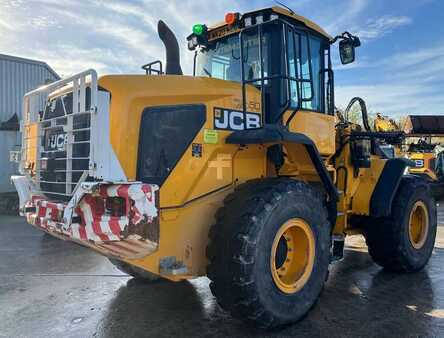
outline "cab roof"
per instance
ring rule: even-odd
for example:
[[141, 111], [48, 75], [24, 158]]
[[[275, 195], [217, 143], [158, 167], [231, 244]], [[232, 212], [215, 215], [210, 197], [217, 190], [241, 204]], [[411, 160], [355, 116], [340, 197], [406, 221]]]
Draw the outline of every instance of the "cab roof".
[[[279, 6], [272, 6], [274, 7], [269, 7], [241, 14], [241, 18], [262, 12], [266, 11], [270, 11], [282, 16], [292, 19], [304, 25], [308, 28], [318, 33], [330, 41], [332, 38], [332, 36], [328, 34], [325, 30], [318, 25], [312, 21], [306, 18]], [[210, 31], [214, 29], [220, 28], [227, 25], [224, 21], [209, 27]]]

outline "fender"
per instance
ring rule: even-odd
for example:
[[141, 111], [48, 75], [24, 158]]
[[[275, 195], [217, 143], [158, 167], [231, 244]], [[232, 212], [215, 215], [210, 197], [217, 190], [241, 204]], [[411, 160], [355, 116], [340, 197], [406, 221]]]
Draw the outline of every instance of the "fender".
[[391, 215], [392, 203], [404, 173], [406, 167], [414, 165], [410, 160], [403, 158], [395, 158], [393, 159], [389, 159], [385, 165], [372, 194], [370, 202], [370, 216], [375, 217], [387, 217]]
[[321, 181], [328, 195], [329, 219], [334, 223], [336, 219], [336, 203], [338, 200], [338, 192], [329, 174], [314, 142], [307, 136], [303, 134], [290, 132], [280, 125], [265, 125], [263, 128], [238, 131], [234, 132], [227, 137], [225, 143], [230, 144], [250, 145], [253, 144], [274, 144], [291, 143], [300, 144], [304, 146]]

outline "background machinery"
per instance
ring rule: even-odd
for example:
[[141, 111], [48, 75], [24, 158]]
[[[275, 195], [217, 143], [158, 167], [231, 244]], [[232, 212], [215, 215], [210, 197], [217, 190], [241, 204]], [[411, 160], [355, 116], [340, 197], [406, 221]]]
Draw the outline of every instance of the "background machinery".
[[[338, 41], [341, 60], [344, 64], [353, 62], [359, 39], [347, 32], [334, 39], [317, 25], [287, 9], [274, 7], [241, 14], [228, 12], [223, 23], [210, 27], [197, 23], [188, 39], [188, 49], [195, 51], [194, 76], [183, 76], [179, 60], [178, 44], [173, 34], [163, 22], [159, 22], [159, 34], [167, 49], [165, 75], [160, 61], [143, 66], [148, 75], [112, 75], [99, 77], [91, 70], [28, 93], [24, 98], [23, 145], [20, 158], [22, 176], [12, 177], [21, 198], [21, 213], [36, 227], [60, 238], [77, 242], [109, 257], [116, 266], [135, 277], [152, 280], [160, 277], [175, 281], [206, 275], [211, 281], [210, 287], [221, 307], [236, 317], [262, 328], [271, 328], [297, 321], [307, 313], [321, 293], [331, 262], [342, 258], [345, 235], [360, 233], [365, 235], [371, 256], [381, 266], [397, 272], [414, 272], [424, 267], [432, 252], [436, 230], [436, 207], [425, 180], [415, 176], [403, 175], [409, 161], [402, 158], [389, 158], [379, 146], [389, 135], [353, 124], [345, 118], [337, 124], [334, 109], [334, 77], [331, 46]], [[49, 93], [46, 111], [35, 111], [34, 96], [43, 92]]]
[[429, 183], [432, 193], [436, 199], [441, 199], [444, 195], [444, 156], [442, 144], [444, 140], [444, 117], [437, 115], [409, 115], [404, 126], [404, 130], [406, 137], [403, 149], [409, 158], [413, 161], [415, 165], [409, 168], [409, 172], [413, 174], [423, 176], [425, 180]]

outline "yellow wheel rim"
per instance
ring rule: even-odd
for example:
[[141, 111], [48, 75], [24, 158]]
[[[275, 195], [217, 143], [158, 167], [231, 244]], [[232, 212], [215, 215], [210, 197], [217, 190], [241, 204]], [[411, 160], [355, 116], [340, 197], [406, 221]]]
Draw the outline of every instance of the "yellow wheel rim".
[[421, 201], [417, 201], [414, 205], [412, 209], [410, 214], [409, 227], [409, 238], [412, 245], [415, 249], [419, 249], [423, 247], [423, 246], [426, 241], [428, 232], [429, 224], [428, 211], [426, 205]]
[[315, 257], [315, 238], [312, 229], [304, 220], [295, 218], [289, 220], [281, 226], [274, 239], [272, 247], [271, 258], [271, 268], [273, 280], [278, 288], [283, 292], [289, 294], [298, 292], [308, 281], [313, 269]]

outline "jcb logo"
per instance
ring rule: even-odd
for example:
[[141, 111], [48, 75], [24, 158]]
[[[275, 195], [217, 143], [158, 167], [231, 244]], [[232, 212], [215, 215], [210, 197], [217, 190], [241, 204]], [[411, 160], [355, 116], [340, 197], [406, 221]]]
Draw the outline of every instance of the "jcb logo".
[[248, 113], [244, 114], [243, 112], [230, 110], [219, 108], [214, 108], [214, 128], [221, 130], [237, 130], [252, 129], [256, 129], [261, 127], [261, 123], [260, 114], [254, 113]]
[[64, 150], [65, 146], [68, 142], [68, 135], [64, 133], [59, 133], [61, 134], [54, 134], [49, 136], [47, 140], [47, 149], [52, 150]]

